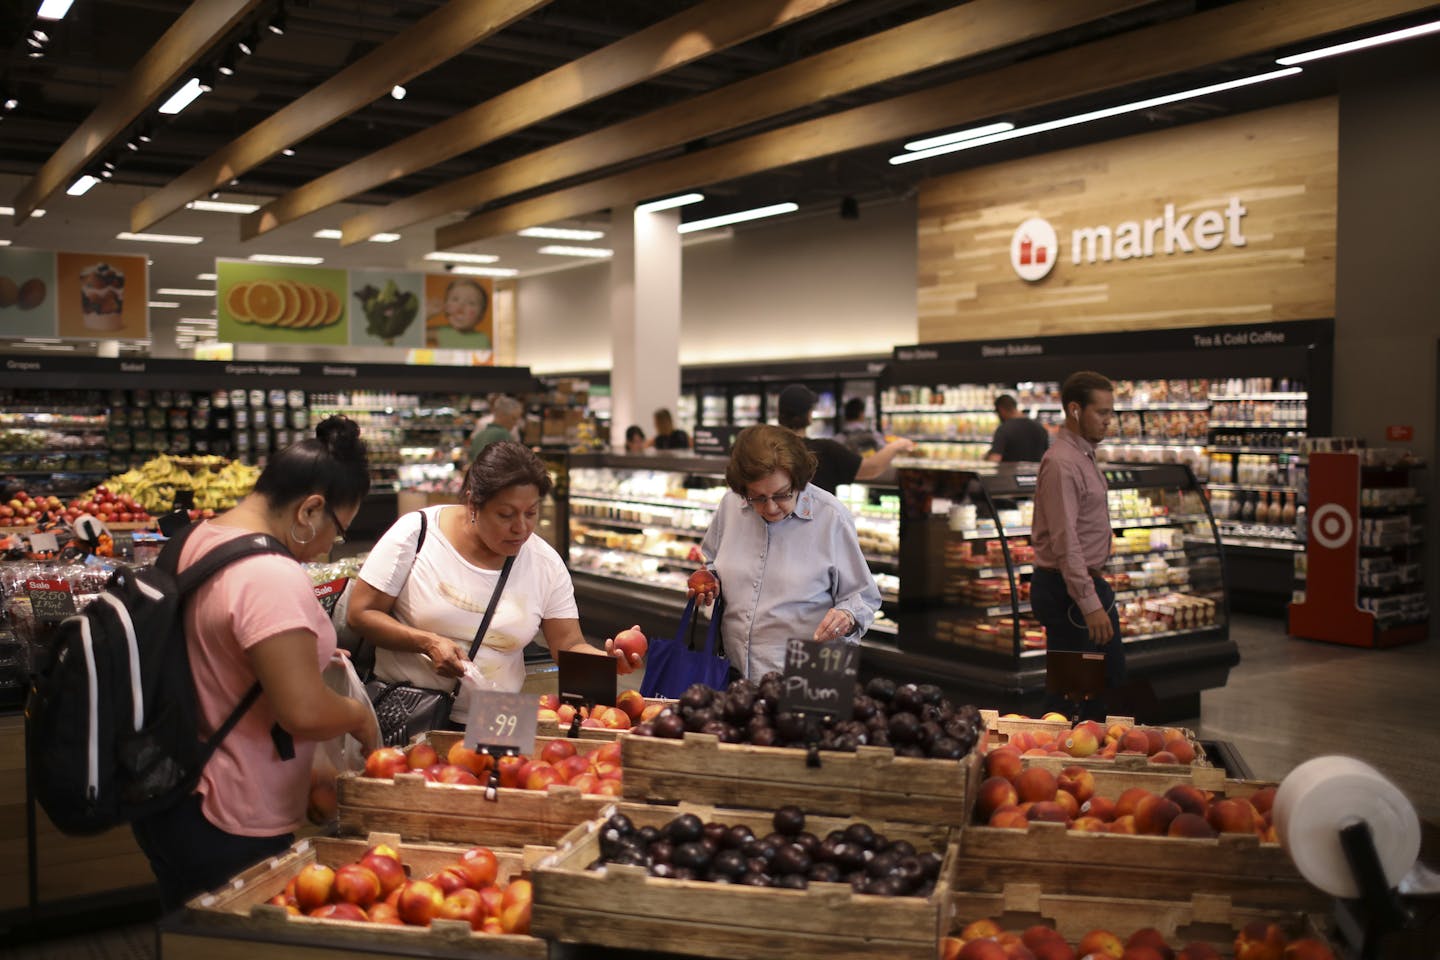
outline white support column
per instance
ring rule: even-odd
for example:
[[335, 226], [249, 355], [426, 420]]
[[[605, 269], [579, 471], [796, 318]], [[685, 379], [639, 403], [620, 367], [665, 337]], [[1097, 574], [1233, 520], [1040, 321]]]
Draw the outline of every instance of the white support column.
[[680, 387], [678, 346], [680, 333], [681, 273], [680, 212], [676, 209], [654, 212], [633, 212], [628, 208], [612, 215], [611, 313], [613, 338], [612, 397], [612, 445], [623, 448], [626, 427], [639, 424], [649, 438], [654, 434], [652, 411], [663, 406], [676, 414]]

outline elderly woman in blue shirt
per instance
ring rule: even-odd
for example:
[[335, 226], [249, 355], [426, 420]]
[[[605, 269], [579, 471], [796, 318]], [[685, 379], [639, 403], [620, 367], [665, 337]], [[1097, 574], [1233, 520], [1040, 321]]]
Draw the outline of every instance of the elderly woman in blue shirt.
[[722, 500], [701, 545], [701, 553], [719, 581], [719, 588], [701, 594], [707, 604], [721, 590], [726, 600], [720, 629], [731, 665], [745, 677], [758, 677], [771, 670], [782, 671], [787, 640], [807, 636], [818, 642], [842, 638], [855, 643], [868, 629], [881, 602], [879, 589], [864, 560], [851, 514], [834, 496], [810, 483], [817, 462], [798, 435], [775, 426], [759, 425], [747, 428], [738, 435], [725, 476], [731, 491]]

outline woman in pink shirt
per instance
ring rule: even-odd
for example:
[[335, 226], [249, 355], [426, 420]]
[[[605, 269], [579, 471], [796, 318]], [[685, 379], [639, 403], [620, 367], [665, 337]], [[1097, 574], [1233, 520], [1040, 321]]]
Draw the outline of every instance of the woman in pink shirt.
[[318, 425], [315, 438], [292, 445], [272, 458], [251, 492], [236, 507], [194, 529], [182, 545], [179, 570], [230, 539], [257, 533], [271, 536], [291, 553], [256, 555], [234, 562], [198, 588], [185, 605], [184, 622], [204, 737], [220, 727], [257, 680], [262, 693], [223, 740], [205, 768], [195, 794], [174, 807], [133, 824], [135, 836], [153, 866], [167, 910], [179, 906], [192, 895], [218, 887], [249, 864], [287, 849], [305, 814], [315, 744], [349, 732], [369, 751], [379, 744], [379, 731], [367, 706], [328, 690], [320, 675], [336, 648], [336, 635], [299, 563], [319, 558], [342, 540], [369, 487], [368, 459], [357, 425], [344, 417], [331, 417]]

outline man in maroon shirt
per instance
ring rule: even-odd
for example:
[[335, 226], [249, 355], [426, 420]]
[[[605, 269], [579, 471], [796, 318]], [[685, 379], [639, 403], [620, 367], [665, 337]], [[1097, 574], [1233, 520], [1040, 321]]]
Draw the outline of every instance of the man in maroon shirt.
[[[1113, 688], [1123, 683], [1124, 657], [1113, 590], [1101, 575], [1110, 554], [1112, 530], [1107, 501], [1107, 484], [1095, 458], [1096, 445], [1104, 440], [1113, 418], [1113, 384], [1096, 372], [1080, 371], [1067, 378], [1062, 388], [1063, 426], [1041, 461], [1037, 481], [1032, 532], [1035, 560], [1031, 589], [1032, 611], [1046, 629], [1048, 650], [1105, 652], [1107, 686]], [[1087, 700], [1081, 712], [1104, 717], [1104, 700]]]

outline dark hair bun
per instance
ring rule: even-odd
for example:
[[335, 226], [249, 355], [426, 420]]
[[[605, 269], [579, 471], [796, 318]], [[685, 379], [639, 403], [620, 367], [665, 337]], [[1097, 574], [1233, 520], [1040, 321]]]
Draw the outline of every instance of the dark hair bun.
[[360, 426], [345, 416], [333, 415], [320, 422], [316, 428], [316, 437], [337, 460], [352, 462], [361, 461], [366, 458], [366, 446], [360, 435]]

